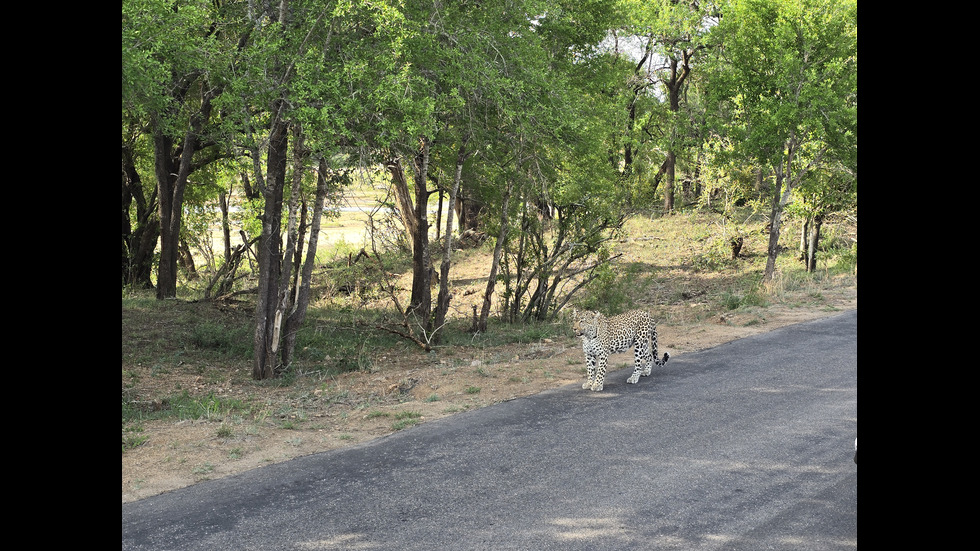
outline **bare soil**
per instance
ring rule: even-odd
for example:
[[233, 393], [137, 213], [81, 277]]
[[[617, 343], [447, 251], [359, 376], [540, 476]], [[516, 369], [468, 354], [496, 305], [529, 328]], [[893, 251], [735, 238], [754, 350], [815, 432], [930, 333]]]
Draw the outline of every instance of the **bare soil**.
[[[563, 336], [522, 344], [407, 353], [377, 352], [369, 370], [335, 375], [326, 380], [299, 376], [290, 386], [258, 385], [249, 379], [250, 364], [241, 363], [225, 377], [202, 375], [201, 369], [178, 363], [171, 369], [149, 376], [147, 366], [123, 364], [123, 386], [127, 395], [150, 401], [184, 390], [194, 396], [212, 395], [258, 402], [260, 414], [245, 418], [210, 416], [197, 420], [158, 420], [141, 423], [145, 443], [122, 453], [122, 499], [124, 503], [301, 456], [358, 444], [459, 412], [493, 405], [584, 380], [584, 361], [579, 342], [568, 330]], [[660, 353], [669, 352], [672, 358], [791, 324], [834, 315], [857, 307], [856, 275], [822, 281], [820, 287], [773, 291], [767, 306], [724, 310], [707, 304], [714, 285], [725, 285], [723, 275], [717, 278], [678, 267], [666, 275], [662, 297], [653, 292], [637, 299], [636, 307], [645, 307], [658, 316]], [[471, 310], [466, 300], [479, 298], [479, 293], [466, 293], [466, 281], [476, 289], [485, 284], [485, 260], [475, 258], [454, 268], [458, 279], [456, 315], [467, 316]], [[611, 357], [610, 371], [631, 365], [631, 352]], [[127, 324], [127, 311], [123, 309], [123, 324]]]

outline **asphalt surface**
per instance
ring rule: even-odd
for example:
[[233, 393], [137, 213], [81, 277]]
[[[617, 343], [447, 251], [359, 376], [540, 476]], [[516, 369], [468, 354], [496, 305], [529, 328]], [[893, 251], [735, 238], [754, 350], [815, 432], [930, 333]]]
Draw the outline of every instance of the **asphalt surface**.
[[122, 549], [127, 550], [645, 550], [851, 550], [857, 547], [857, 467], [852, 458], [857, 428], [857, 312], [853, 311], [676, 357], [634, 386], [625, 384], [630, 368], [607, 375], [605, 390], [594, 394], [577, 384], [426, 423], [362, 445], [300, 458], [137, 501], [122, 506]]

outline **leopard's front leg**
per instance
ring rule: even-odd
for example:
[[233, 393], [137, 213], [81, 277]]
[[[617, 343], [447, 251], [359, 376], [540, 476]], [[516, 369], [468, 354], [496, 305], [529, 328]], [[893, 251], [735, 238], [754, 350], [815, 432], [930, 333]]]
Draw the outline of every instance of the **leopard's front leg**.
[[587, 381], [582, 385], [582, 389], [590, 389], [594, 381], [596, 372], [596, 361], [594, 353], [586, 352]]
[[592, 383], [591, 390], [597, 392], [603, 390], [604, 380], [607, 364], [607, 359], [606, 355], [599, 355], [595, 371], [595, 379]]

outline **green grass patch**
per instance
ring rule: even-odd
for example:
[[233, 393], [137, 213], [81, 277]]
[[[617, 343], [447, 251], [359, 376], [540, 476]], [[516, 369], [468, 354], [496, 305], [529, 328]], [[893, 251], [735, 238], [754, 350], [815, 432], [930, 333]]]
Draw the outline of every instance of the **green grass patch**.
[[131, 427], [124, 427], [122, 435], [122, 452], [124, 453], [128, 450], [136, 448], [147, 442], [148, 438], [143, 432], [143, 427], [138, 425]]
[[185, 390], [179, 393], [152, 403], [135, 403], [124, 398], [122, 405], [122, 421], [124, 425], [147, 420], [165, 419], [184, 420], [201, 420], [222, 421], [234, 415], [246, 417], [251, 416], [254, 412], [253, 406], [247, 402], [238, 398], [220, 397], [210, 393], [204, 396], [192, 396]]
[[728, 310], [734, 310], [747, 307], [764, 307], [768, 306], [769, 302], [764, 293], [757, 288], [752, 288], [745, 290], [731, 290], [724, 293], [720, 298], [720, 304], [723, 309]]
[[392, 426], [393, 429], [397, 431], [412, 426], [421, 422], [422, 412], [412, 411], [403, 411], [395, 414], [395, 422]]
[[206, 476], [210, 474], [215, 470], [215, 466], [209, 462], [205, 462], [204, 464], [197, 466], [192, 469], [192, 474], [199, 476]]
[[249, 358], [252, 352], [252, 340], [245, 327], [231, 327], [208, 321], [204, 321], [189, 328], [187, 339], [191, 346], [204, 350], [211, 350], [230, 357]]

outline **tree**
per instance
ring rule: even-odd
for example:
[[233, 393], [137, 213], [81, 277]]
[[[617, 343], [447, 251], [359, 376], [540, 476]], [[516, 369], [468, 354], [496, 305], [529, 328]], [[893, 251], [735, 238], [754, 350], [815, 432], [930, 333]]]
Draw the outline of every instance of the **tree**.
[[849, 170], [835, 163], [812, 171], [809, 176], [802, 181], [795, 191], [796, 200], [786, 209], [803, 220], [801, 235], [800, 251], [808, 272], [815, 271], [820, 238], [820, 231], [827, 216], [854, 207], [856, 203], [857, 184], [856, 175]]
[[692, 72], [692, 60], [698, 52], [706, 48], [704, 38], [707, 33], [706, 23], [708, 15], [700, 10], [696, 2], [688, 6], [675, 1], [670, 7], [665, 6], [661, 17], [667, 20], [667, 29], [658, 39], [667, 63], [666, 76], [662, 80], [667, 96], [671, 119], [669, 138], [664, 165], [666, 176], [664, 192], [664, 211], [671, 212], [674, 208], [674, 195], [676, 176], [677, 154], [682, 144], [682, 138], [686, 137], [684, 119], [681, 115], [681, 100], [684, 88]]
[[[449, 214], [446, 221], [446, 229], [444, 239], [442, 263], [440, 269], [440, 283], [434, 319], [434, 327], [440, 329], [445, 325], [450, 299], [449, 279], [451, 264], [453, 216]], [[467, 147], [468, 137], [464, 136], [462, 141], [458, 146], [455, 169], [450, 194], [450, 204], [455, 204], [460, 187], [465, 163], [467, 158], [473, 154]]]
[[[629, 135], [623, 148], [623, 164], [615, 163], [610, 171], [610, 152], [623, 132], [622, 117], [612, 115], [622, 107], [621, 98], [616, 92], [629, 71], [636, 71], [636, 66], [604, 52], [601, 44], [620, 17], [614, 2], [594, 1], [562, 4], [562, 8], [543, 17], [538, 30], [546, 53], [544, 96], [531, 96], [540, 107], [520, 126], [513, 143], [519, 143], [515, 192], [517, 201], [513, 223], [513, 241], [505, 242], [504, 309], [506, 319], [517, 322], [551, 319], [582, 288], [596, 277], [599, 269], [611, 259], [605, 244], [622, 225], [628, 209], [625, 183], [635, 166], [626, 162], [638, 150], [629, 145]], [[627, 92], [635, 100], [641, 85]]]
[[[253, 379], [270, 378], [289, 366], [297, 330], [305, 317], [316, 244], [316, 234], [329, 182], [344, 181], [343, 170], [329, 165], [339, 152], [364, 144], [364, 133], [372, 131], [374, 109], [390, 91], [388, 80], [398, 60], [398, 44], [402, 37], [401, 15], [394, 5], [383, 2], [360, 4], [329, 0], [281, 1], [277, 7], [251, 14], [254, 27], [232, 86], [239, 104], [228, 104], [230, 112], [243, 113], [253, 157], [254, 179], [263, 199], [262, 228], [258, 248], [259, 279], [254, 340]], [[317, 182], [311, 217], [313, 221], [302, 274], [294, 278], [294, 270], [299, 270], [303, 244], [300, 221], [305, 176], [312, 173], [315, 165]], [[259, 135], [267, 132], [264, 176], [258, 156]], [[253, 112], [264, 112], [267, 128], [248, 126], [256, 124]]]
[[226, 64], [227, 29], [219, 25], [221, 5], [210, 1], [165, 2], [150, 0], [127, 0], [123, 5], [123, 107], [135, 120], [146, 120], [152, 144], [159, 216], [160, 258], [158, 270], [157, 299], [174, 298], [176, 294], [179, 241], [184, 195], [191, 173], [227, 155], [209, 135], [214, 101], [221, 94], [220, 71]]
[[129, 124], [122, 146], [122, 284], [148, 289], [153, 288], [151, 277], [154, 253], [160, 230], [156, 200], [157, 194], [156, 186], [143, 181], [138, 163], [141, 156], [139, 150], [144, 142], [134, 124]]
[[849, 0], [734, 0], [725, 7], [718, 32], [722, 42], [723, 71], [715, 77], [725, 91], [735, 119], [730, 128], [745, 155], [762, 166], [768, 166], [774, 175], [768, 253], [764, 279], [769, 281], [774, 274], [783, 210], [792, 199], [794, 190], [812, 170], [836, 158], [853, 158], [856, 111], [856, 4]]
[[[465, 190], [470, 199], [481, 195], [474, 185], [496, 169], [473, 167], [472, 179], [462, 177], [466, 159], [480, 151], [480, 160], [495, 166], [515, 160], [511, 151], [503, 153], [510, 161], [483, 153], [504, 150], [501, 143], [514, 143], [516, 134], [529, 141], [554, 141], [563, 129], [534, 119], [558, 120], [557, 110], [567, 106], [568, 95], [561, 89], [561, 78], [549, 71], [560, 68], [550, 60], [560, 57], [565, 64], [582, 31], [573, 24], [576, 16], [596, 12], [609, 2], [566, 2], [526, 0], [518, 3], [501, 1], [474, 3], [410, 2], [406, 12], [414, 30], [406, 42], [407, 59], [403, 97], [392, 97], [393, 104], [385, 111], [388, 127], [402, 129], [390, 143], [395, 158], [387, 163], [399, 199], [397, 203], [412, 242], [413, 262], [412, 293], [407, 313], [418, 328], [435, 338], [448, 308], [448, 278], [440, 278], [440, 297], [433, 312], [431, 290], [434, 272], [428, 234], [428, 203], [430, 195], [442, 191], [429, 185], [437, 180], [436, 174], [451, 174], [458, 197]], [[488, 196], [500, 196], [500, 187], [511, 189], [512, 183], [484, 178]], [[450, 263], [444, 243], [442, 273], [448, 274]], [[540, 190], [535, 194], [528, 193], [526, 200], [540, 202], [545, 196]], [[596, 26], [589, 24], [589, 36], [594, 37]], [[412, 169], [412, 181], [404, 175], [408, 167]], [[465, 179], [472, 184], [457, 189]]]
[[[674, 193], [678, 153], [687, 137], [686, 118], [682, 116], [681, 104], [685, 88], [693, 70], [693, 60], [700, 52], [708, 47], [708, 35], [714, 20], [716, 8], [709, 2], [680, 2], [676, 0], [659, 0], [652, 2], [646, 1], [628, 9], [631, 24], [628, 28], [635, 34], [646, 36], [646, 45], [641, 63], [650, 63], [650, 75], [644, 80], [651, 81], [656, 74], [666, 99], [667, 116], [663, 118], [667, 127], [662, 133], [660, 142], [665, 153], [665, 158], [656, 176], [665, 176], [664, 197], [664, 210], [669, 213], [674, 207]], [[656, 67], [650, 62], [656, 58], [662, 66]], [[641, 82], [645, 79], [632, 79]]]
[[[589, 131], [573, 136], [566, 128], [567, 143], [547, 143], [541, 152], [529, 147], [524, 165], [529, 168], [525, 184], [516, 188], [519, 199], [514, 224], [514, 240], [505, 243], [504, 308], [506, 319], [513, 322], [549, 319], [571, 299], [572, 295], [598, 275], [597, 269], [611, 259], [605, 245], [621, 226], [628, 212], [626, 205], [626, 192], [616, 174], [609, 171], [601, 149], [595, 147], [597, 136]], [[541, 206], [537, 193], [544, 185], [548, 192], [547, 204], [553, 215], [542, 215]]]
[[707, 38], [715, 15], [713, 2], [679, 2], [675, 0], [638, 1], [619, 0], [615, 25], [607, 42], [609, 46], [604, 67], [595, 72], [593, 76], [601, 75], [592, 86], [598, 87], [602, 95], [618, 98], [619, 108], [609, 117], [623, 125], [614, 131], [609, 154], [613, 169], [619, 171], [624, 184], [636, 187], [636, 195], [652, 197], [663, 180], [664, 206], [667, 211], [673, 210], [674, 190], [678, 160], [691, 141], [688, 119], [684, 112], [686, 90], [695, 66], [694, 61], [708, 46]]

